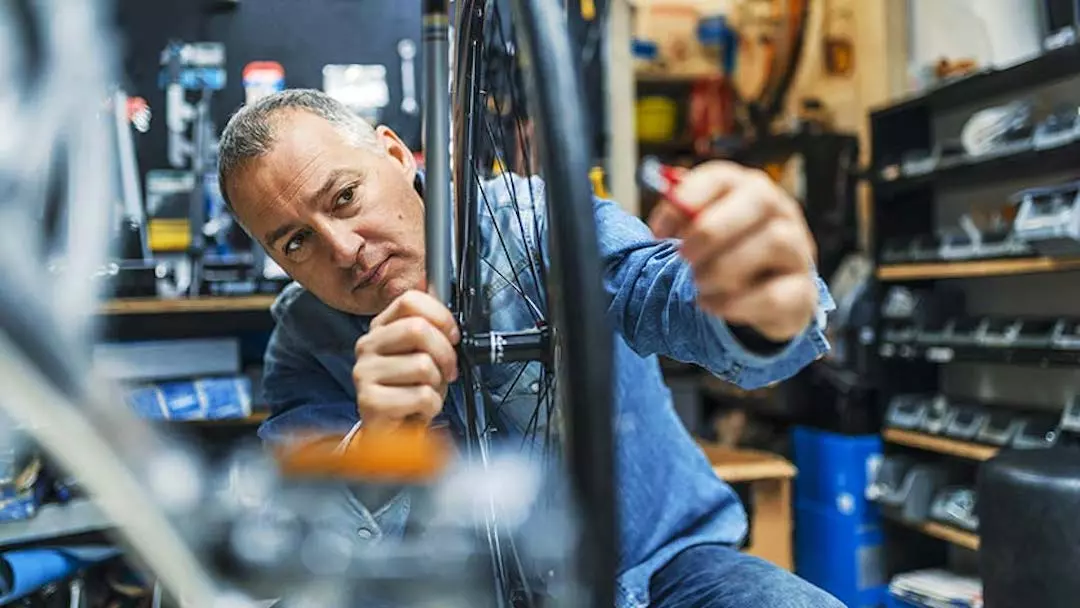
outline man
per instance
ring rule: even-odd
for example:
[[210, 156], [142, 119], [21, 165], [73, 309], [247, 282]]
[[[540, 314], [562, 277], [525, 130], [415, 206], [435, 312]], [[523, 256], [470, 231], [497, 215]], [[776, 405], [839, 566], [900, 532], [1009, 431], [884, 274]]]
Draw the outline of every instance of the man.
[[[663, 237], [678, 232], [683, 240], [661, 240], [610, 201], [594, 201], [611, 320], [620, 335], [615, 348], [618, 473], [621, 549], [617, 588], [619, 606], [832, 607], [840, 603], [797, 578], [734, 549], [746, 533], [746, 517], [735, 494], [717, 478], [675, 414], [655, 356], [662, 354], [699, 364], [728, 380], [749, 388], [785, 379], [826, 351], [820, 312], [832, 302], [811, 268], [815, 249], [798, 205], [762, 174], [727, 164], [710, 164], [686, 173], [677, 195], [700, 211], [693, 223], [661, 212], [655, 226]], [[443, 413], [454, 419], [460, 405], [455, 349], [461, 335], [449, 310], [424, 292], [423, 198], [413, 154], [387, 126], [372, 127], [317, 91], [289, 90], [240, 109], [225, 128], [220, 145], [220, 184], [238, 220], [296, 282], [284, 291], [272, 309], [277, 323], [267, 351], [264, 385], [274, 415], [259, 429], [267, 442], [285, 442], [294, 433], [315, 429], [342, 435], [376, 425], [393, 426], [408, 418], [428, 421]], [[408, 517], [407, 495], [357, 505], [355, 516], [360, 538], [384, 538], [400, 534]], [[500, 178], [485, 188], [496, 214], [491, 223], [505, 225], [510, 192]], [[507, 281], [490, 272], [482, 278], [487, 296], [498, 298]], [[529, 317], [508, 318], [501, 307], [493, 307], [493, 324], [528, 327]], [[515, 177], [517, 191], [542, 194], [542, 183]], [[518, 382], [514, 391], [536, 390], [533, 382]]]

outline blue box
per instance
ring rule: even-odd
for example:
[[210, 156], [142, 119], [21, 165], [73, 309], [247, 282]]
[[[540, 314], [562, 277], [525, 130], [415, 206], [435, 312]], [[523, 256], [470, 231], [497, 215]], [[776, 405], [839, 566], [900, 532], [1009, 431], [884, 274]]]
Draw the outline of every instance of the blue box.
[[885, 559], [884, 536], [880, 523], [867, 523], [856, 514], [843, 515], [828, 506], [796, 503], [795, 512], [795, 554], [796, 574], [833, 595], [850, 608], [877, 608], [886, 600], [888, 585]]
[[855, 515], [868, 522], [876, 522], [879, 516], [877, 506], [866, 499], [866, 489], [881, 461], [882, 455], [882, 443], [878, 435], [845, 435], [804, 427], [796, 427], [792, 434], [794, 463], [798, 471], [795, 481], [795, 498], [797, 503], [816, 505], [832, 509], [838, 515]]

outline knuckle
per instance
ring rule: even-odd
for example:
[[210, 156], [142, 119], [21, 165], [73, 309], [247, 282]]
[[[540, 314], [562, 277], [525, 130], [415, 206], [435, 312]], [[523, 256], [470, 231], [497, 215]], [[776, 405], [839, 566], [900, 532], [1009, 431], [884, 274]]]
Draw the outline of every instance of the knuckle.
[[436, 412], [440, 410], [442, 406], [442, 397], [440, 392], [435, 388], [431, 386], [425, 386], [422, 390], [421, 399], [422, 405], [426, 406], [427, 409], [433, 412]]
[[426, 336], [428, 329], [428, 323], [423, 319], [419, 317], [411, 317], [406, 322], [406, 331], [413, 339], [420, 339]]
[[440, 370], [434, 359], [428, 355], [421, 355], [417, 364], [421, 375], [426, 379], [427, 383], [432, 385], [440, 383], [442, 375]]

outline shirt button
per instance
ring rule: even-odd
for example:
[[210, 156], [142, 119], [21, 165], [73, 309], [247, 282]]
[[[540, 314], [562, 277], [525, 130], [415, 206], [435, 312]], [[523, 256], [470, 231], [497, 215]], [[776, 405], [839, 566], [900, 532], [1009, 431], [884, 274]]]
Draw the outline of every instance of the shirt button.
[[531, 392], [535, 394], [539, 392], [539, 384], [538, 382], [534, 382], [530, 384], [529, 388]]
[[357, 536], [363, 540], [367, 540], [372, 539], [374, 535], [373, 531], [366, 527], [362, 527], [357, 530]]

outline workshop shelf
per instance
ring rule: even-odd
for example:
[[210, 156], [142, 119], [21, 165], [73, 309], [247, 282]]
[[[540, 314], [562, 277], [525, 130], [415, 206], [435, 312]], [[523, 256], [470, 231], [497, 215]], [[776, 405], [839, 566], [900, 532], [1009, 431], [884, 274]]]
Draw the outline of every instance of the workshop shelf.
[[926, 522], [914, 528], [925, 534], [973, 551], [977, 551], [980, 544], [980, 539], [978, 535], [970, 532], [935, 522]]
[[1065, 78], [1080, 72], [1080, 45], [1068, 45], [1060, 48], [1049, 50], [1032, 59], [1026, 60], [1004, 68], [983, 70], [965, 77], [956, 78], [921, 94], [872, 109], [871, 116], [877, 120], [888, 115], [915, 109], [921, 106], [940, 110], [969, 103], [973, 99], [985, 99]]
[[[930, 172], [912, 177], [900, 177], [890, 180], [875, 176], [874, 189], [876, 195], [886, 199], [933, 185], [937, 186], [1007, 180], [1028, 175], [1033, 172], [1045, 173], [1075, 168], [1076, 159], [1080, 157], [1080, 140], [1063, 145], [1043, 150], [1027, 149], [1019, 152], [985, 156], [954, 162]], [[874, 174], [880, 175], [880, 171], [875, 169]]]
[[926, 521], [919, 523], [914, 523], [906, 521], [895, 515], [884, 514], [885, 519], [925, 535], [930, 536], [973, 551], [977, 551], [981, 541], [977, 534], [951, 526], [932, 521]]
[[1003, 259], [951, 262], [911, 263], [880, 265], [877, 270], [877, 278], [882, 281], [908, 281], [959, 278], [971, 278], [1060, 272], [1080, 270], [1080, 258], [1061, 258], [1037, 257], [1033, 258]]
[[932, 452], [978, 461], [985, 461], [996, 455], [999, 450], [997, 447], [984, 445], [900, 429], [889, 428], [884, 430], [883, 437], [886, 442]]
[[110, 315], [142, 315], [188, 313], [207, 313], [268, 311], [275, 300], [277, 295], [253, 295], [234, 297], [207, 297], [170, 299], [148, 298], [118, 299], [105, 302], [100, 310], [101, 314]]
[[1080, 367], [1080, 351], [1050, 348], [1008, 348], [973, 345], [968, 346], [900, 343], [882, 342], [878, 348], [878, 354], [882, 359], [891, 360], [925, 361], [933, 363], [970, 362], [1024, 365], [1034, 365], [1042, 367]]
[[63, 504], [49, 504], [42, 506], [33, 518], [25, 520], [0, 522], [0, 548], [25, 545], [43, 541], [105, 530], [112, 526], [105, 515], [89, 499], [79, 499]]
[[207, 419], [199, 420], [173, 421], [162, 421], [199, 427], [251, 426], [259, 425], [264, 421], [269, 418], [269, 412], [263, 411], [257, 411], [246, 417], [240, 418]]

